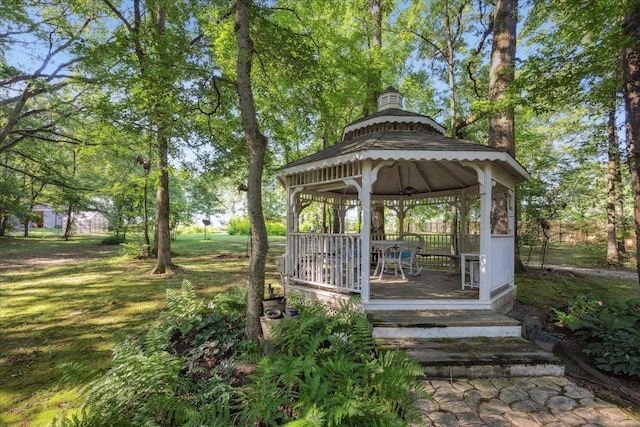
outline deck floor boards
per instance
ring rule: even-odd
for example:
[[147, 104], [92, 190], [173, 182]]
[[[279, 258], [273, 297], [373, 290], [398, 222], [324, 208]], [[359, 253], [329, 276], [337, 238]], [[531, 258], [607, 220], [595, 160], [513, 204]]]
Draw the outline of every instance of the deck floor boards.
[[378, 276], [371, 276], [370, 280], [370, 297], [373, 299], [419, 299], [433, 300], [442, 299], [478, 299], [479, 293], [477, 289], [473, 289], [461, 290], [461, 284], [460, 273], [423, 269], [419, 275], [414, 276], [405, 274], [406, 279], [392, 274], [384, 274], [382, 280], [378, 280]]

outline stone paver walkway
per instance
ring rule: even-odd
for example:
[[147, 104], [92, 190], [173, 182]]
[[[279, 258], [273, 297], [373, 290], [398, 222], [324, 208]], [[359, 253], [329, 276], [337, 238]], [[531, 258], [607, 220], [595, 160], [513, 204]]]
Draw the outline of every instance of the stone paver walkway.
[[588, 390], [576, 385], [565, 377], [533, 377], [529, 378], [496, 378], [443, 380], [426, 380], [425, 385], [433, 400], [424, 399], [417, 402], [423, 417], [422, 422], [411, 426], [435, 426], [439, 427], [474, 426], [518, 427], [541, 426], [553, 427], [568, 426], [591, 426], [640, 427], [640, 419], [635, 418], [623, 411], [620, 407], [597, 398]]

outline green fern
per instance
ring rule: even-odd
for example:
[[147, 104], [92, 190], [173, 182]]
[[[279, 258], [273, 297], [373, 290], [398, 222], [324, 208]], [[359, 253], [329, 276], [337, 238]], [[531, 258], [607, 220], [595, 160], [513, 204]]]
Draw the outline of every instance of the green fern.
[[[256, 344], [244, 339], [244, 320], [238, 310], [246, 304], [241, 290], [217, 298], [208, 307], [198, 300], [191, 284], [186, 280], [180, 291], [168, 291], [167, 298], [169, 309], [160, 323], [139, 340], [118, 335], [113, 351], [113, 365], [107, 373], [87, 388], [85, 404], [80, 414], [57, 421], [60, 427], [84, 427], [108, 425], [129, 426], [195, 426], [206, 425], [227, 427], [232, 425], [347, 426], [375, 425], [385, 426], [406, 425], [406, 421], [415, 419], [418, 412], [413, 405], [414, 398], [424, 393], [419, 379], [422, 374], [420, 367], [401, 352], [376, 352], [371, 327], [355, 302], [346, 302], [332, 315], [318, 302], [288, 298], [300, 311], [299, 319], [287, 318], [274, 323], [276, 355], [261, 358], [252, 375], [238, 387], [235, 374], [237, 357], [255, 360]], [[79, 366], [66, 366], [68, 380], [84, 378], [89, 374]]]
[[56, 368], [62, 372], [62, 378], [61, 383], [71, 387], [81, 387], [93, 381], [97, 377], [98, 373], [94, 370], [90, 369], [83, 365], [75, 362], [59, 364]]
[[169, 315], [166, 322], [170, 319], [174, 322], [174, 326], [178, 328], [183, 336], [187, 334], [192, 328], [195, 320], [198, 320], [202, 314], [203, 305], [202, 301], [198, 300], [193, 284], [189, 281], [185, 279], [182, 284], [181, 291], [167, 289], [167, 295], [166, 299], [169, 310]]
[[371, 327], [356, 303], [344, 303], [332, 317], [318, 302], [302, 301], [296, 304], [300, 312], [299, 319], [284, 319], [275, 323], [273, 328], [275, 333], [274, 344], [280, 351], [275, 355], [264, 359], [259, 365], [254, 379], [255, 383], [249, 390], [244, 419], [251, 422], [259, 421], [267, 425], [296, 420], [314, 419], [313, 414], [327, 426], [357, 425], [403, 425], [408, 419], [415, 419], [418, 412], [413, 405], [415, 395], [423, 392], [422, 383], [419, 379], [422, 372], [418, 364], [410, 360], [403, 353], [389, 352], [377, 354], [374, 344]]
[[114, 351], [114, 364], [103, 380], [97, 382], [88, 390], [85, 406], [93, 408], [108, 420], [130, 419], [132, 414], [143, 413], [145, 402], [158, 396], [174, 396], [178, 383], [181, 366], [178, 359], [165, 352], [153, 352], [149, 354], [145, 354], [144, 350], [132, 340], [126, 339], [117, 342]]
[[223, 292], [216, 295], [212, 302], [213, 307], [223, 315], [226, 316], [232, 315], [241, 317], [244, 320], [246, 313], [248, 291], [247, 287], [236, 286], [229, 292]]

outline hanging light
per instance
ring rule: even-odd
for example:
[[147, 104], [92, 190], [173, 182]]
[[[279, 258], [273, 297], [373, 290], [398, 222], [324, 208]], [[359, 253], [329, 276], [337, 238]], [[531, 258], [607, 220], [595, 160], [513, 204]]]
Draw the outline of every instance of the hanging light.
[[409, 197], [410, 197], [414, 194], [418, 193], [418, 190], [414, 188], [411, 186], [407, 186], [401, 190], [401, 195], [405, 195]]
[[[403, 195], [410, 197], [414, 194], [418, 193], [418, 190], [413, 187], [409, 185], [408, 185], [401, 190], [400, 194]], [[409, 165], [408, 170], [408, 178], [407, 183], [409, 184], [411, 181], [410, 177], [411, 173], [411, 165]]]

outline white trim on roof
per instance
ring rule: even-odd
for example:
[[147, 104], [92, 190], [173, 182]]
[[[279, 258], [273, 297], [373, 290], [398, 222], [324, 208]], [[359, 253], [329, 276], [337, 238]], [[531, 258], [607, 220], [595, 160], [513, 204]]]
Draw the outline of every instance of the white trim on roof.
[[486, 161], [494, 162], [499, 161], [506, 163], [519, 175], [525, 179], [529, 179], [529, 172], [511, 157], [508, 153], [497, 151], [482, 150], [456, 151], [435, 151], [413, 150], [399, 151], [401, 150], [364, 150], [356, 152], [345, 154], [334, 157], [319, 160], [295, 166], [282, 168], [280, 176], [283, 176], [322, 168], [339, 164], [361, 161], [366, 159], [375, 160], [433, 161], [469, 161], [473, 162]]
[[345, 135], [349, 132], [372, 125], [388, 122], [399, 123], [416, 123], [427, 124], [439, 132], [443, 135], [445, 134], [445, 128], [427, 116], [421, 116], [417, 115], [415, 116], [397, 115], [384, 115], [365, 119], [361, 121], [348, 125], [343, 129], [342, 141], [344, 141]]

